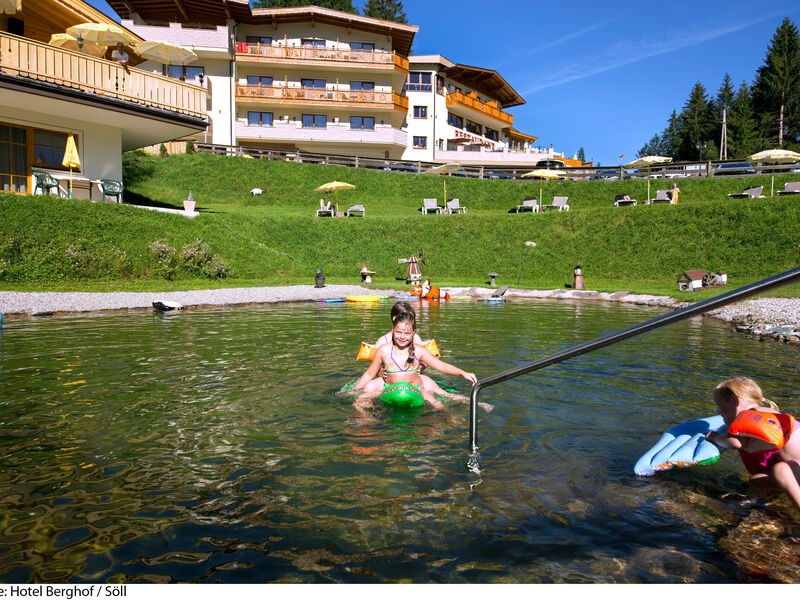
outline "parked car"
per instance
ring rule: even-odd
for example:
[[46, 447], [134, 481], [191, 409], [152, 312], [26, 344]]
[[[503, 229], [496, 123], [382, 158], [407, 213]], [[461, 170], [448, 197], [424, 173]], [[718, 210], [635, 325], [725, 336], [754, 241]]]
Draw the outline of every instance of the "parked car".
[[613, 169], [607, 169], [595, 171], [594, 179], [605, 180], [618, 180], [620, 174], [619, 170]]
[[386, 172], [398, 172], [413, 173], [417, 173], [417, 165], [410, 162], [404, 163], [399, 163], [387, 165], [383, 170]]
[[741, 162], [739, 163], [729, 163], [718, 165], [715, 171], [715, 175], [723, 176], [738, 175], [750, 175], [758, 173], [757, 172], [750, 162]]
[[565, 163], [563, 161], [556, 159], [545, 159], [537, 162], [535, 166], [538, 168], [560, 169], [565, 167]]
[[513, 179], [512, 175], [505, 171], [491, 170], [486, 172], [489, 179]]

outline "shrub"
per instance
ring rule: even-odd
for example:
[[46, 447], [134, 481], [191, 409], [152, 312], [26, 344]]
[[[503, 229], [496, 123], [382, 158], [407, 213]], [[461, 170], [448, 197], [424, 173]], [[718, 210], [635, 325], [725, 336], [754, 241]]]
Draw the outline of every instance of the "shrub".
[[193, 140], [188, 140], [186, 143], [186, 148], [185, 150], [186, 154], [194, 154], [196, 151], [195, 146]]
[[161, 278], [172, 280], [182, 273], [189, 275], [198, 275], [210, 278], [222, 278], [228, 276], [228, 269], [226, 263], [220, 256], [212, 254], [207, 244], [196, 237], [193, 242], [185, 245], [179, 250], [170, 246], [166, 241], [161, 239], [151, 242], [148, 246], [156, 259], [156, 272]]
[[161, 157], [165, 157], [168, 156], [168, 151], [166, 145], [162, 142], [159, 149], [159, 153]]

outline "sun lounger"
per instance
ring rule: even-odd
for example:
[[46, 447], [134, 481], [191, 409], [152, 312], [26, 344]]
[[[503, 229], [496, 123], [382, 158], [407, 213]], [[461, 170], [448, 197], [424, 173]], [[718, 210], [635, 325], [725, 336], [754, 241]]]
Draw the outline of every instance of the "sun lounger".
[[316, 210], [316, 216], [319, 217], [324, 216], [328, 216], [332, 217], [336, 215], [333, 208], [327, 209], [320, 209]]
[[435, 198], [427, 198], [423, 199], [422, 214], [435, 213], [441, 214], [443, 210], [438, 204], [438, 200]]
[[347, 217], [354, 216], [360, 214], [360, 216], [365, 217], [365, 207], [362, 205], [351, 205], [345, 213]]
[[728, 194], [728, 197], [733, 198], [763, 198], [762, 192], [763, 190], [763, 186], [758, 186], [754, 187], [747, 187], [744, 191], [740, 193], [736, 193]]
[[617, 194], [615, 198], [614, 206], [636, 206], [638, 201], [629, 197], [627, 194]]
[[548, 210], [569, 211], [569, 206], [567, 203], [568, 197], [562, 196], [555, 196], [553, 199], [553, 203], [548, 205], [542, 205], [542, 210]]
[[800, 180], [795, 182], [789, 182], [785, 183], [783, 190], [777, 191], [778, 195], [787, 195], [800, 194]]
[[448, 213], [466, 213], [467, 208], [460, 205], [460, 201], [457, 197], [452, 199], [446, 202]]
[[655, 198], [652, 199], [651, 203], [671, 203], [671, 192], [668, 190], [657, 190]]
[[516, 206], [516, 213], [530, 211], [533, 213], [538, 213], [540, 210], [537, 199], [534, 197], [526, 197], [521, 205]]

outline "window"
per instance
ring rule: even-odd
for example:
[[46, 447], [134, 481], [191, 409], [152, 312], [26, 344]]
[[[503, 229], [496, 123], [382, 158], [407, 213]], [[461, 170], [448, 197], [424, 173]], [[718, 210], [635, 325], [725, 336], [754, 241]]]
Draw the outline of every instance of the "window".
[[[27, 129], [23, 128], [0, 124], [0, 190], [8, 192], [28, 193], [27, 178], [28, 167], [27, 162]], [[61, 153], [63, 158], [63, 147]]]
[[[65, 169], [61, 163], [64, 157], [68, 135], [66, 134], [34, 130], [34, 162], [36, 166]], [[75, 140], [77, 145], [78, 140], [76, 136]]]
[[273, 125], [273, 113], [269, 112], [264, 112], [250, 111], [247, 113], [248, 123], [249, 126], [260, 126], [264, 127]]
[[414, 106], [414, 118], [418, 118], [423, 119], [427, 118], [427, 106]]
[[374, 91], [375, 86], [374, 82], [354, 81], [350, 81], [350, 91]]
[[350, 44], [350, 49], [360, 51], [374, 51], [375, 47], [374, 43], [352, 42]]
[[410, 72], [406, 89], [408, 91], [431, 91], [432, 87], [431, 82], [431, 73], [414, 72]]
[[447, 121], [449, 125], [463, 130], [463, 118], [448, 112], [448, 117]]
[[427, 149], [427, 136], [413, 136], [413, 149]]
[[485, 137], [496, 142], [497, 142], [499, 138], [499, 134], [497, 130], [494, 130], [487, 127], [485, 131]]
[[179, 79], [183, 81], [199, 81], [201, 75], [204, 75], [204, 67], [200, 66], [168, 65], [167, 64], [166, 73], [167, 76], [174, 79]]
[[479, 135], [482, 135], [482, 126], [476, 123], [466, 119], [466, 124], [465, 128], [468, 132]]
[[302, 128], [310, 128], [319, 129], [326, 128], [327, 117], [324, 115], [302, 114]]
[[523, 142], [519, 140], [509, 140], [508, 142], [508, 146], [509, 150], [514, 151], [521, 151], [524, 149], [523, 146]]
[[268, 37], [251, 35], [246, 35], [246, 43], [251, 44], [258, 44], [272, 46], [272, 37]]
[[326, 47], [325, 40], [319, 39], [302, 39], [302, 45], [306, 48], [323, 49]]
[[271, 87], [273, 84], [273, 78], [268, 76], [247, 75], [247, 86], [254, 86]]
[[375, 129], [375, 117], [357, 116], [350, 116], [350, 130], [369, 130], [371, 131]]
[[326, 80], [320, 79], [301, 79], [301, 84], [302, 88], [310, 89], [326, 89]]

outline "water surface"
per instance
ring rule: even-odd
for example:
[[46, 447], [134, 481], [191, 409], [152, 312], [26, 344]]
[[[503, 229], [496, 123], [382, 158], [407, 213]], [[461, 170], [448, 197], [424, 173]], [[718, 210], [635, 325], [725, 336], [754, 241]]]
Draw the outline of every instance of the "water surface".
[[[714, 413], [709, 391], [718, 381], [738, 373], [753, 376], [785, 412], [798, 412], [797, 350], [777, 344], [756, 342], [711, 319], [695, 318], [483, 390], [480, 398], [497, 406], [479, 422], [480, 475], [467, 470], [468, 410], [462, 405], [409, 418], [381, 413], [361, 419], [338, 391], [368, 366], [353, 360], [360, 341], [373, 341], [389, 329], [389, 302], [376, 305], [294, 304], [153, 314], [146, 311], [7, 320], [0, 335], [0, 418], [3, 433], [0, 478], [0, 582], [192, 581], [203, 582], [716, 582], [776, 579], [774, 571], [758, 572], [743, 564], [728, 541], [754, 513], [740, 505], [747, 496], [745, 471], [735, 456], [727, 454], [717, 465], [638, 478], [631, 472], [635, 460], [671, 425]], [[444, 359], [483, 377], [662, 314], [662, 310], [592, 302], [516, 301], [497, 305], [459, 301], [419, 307], [420, 334], [436, 338]], [[433, 374], [467, 395], [466, 380]]]

